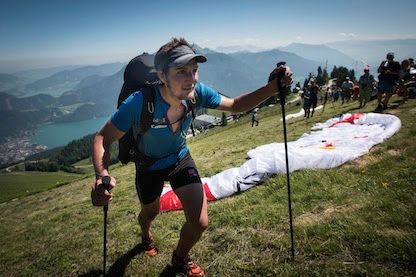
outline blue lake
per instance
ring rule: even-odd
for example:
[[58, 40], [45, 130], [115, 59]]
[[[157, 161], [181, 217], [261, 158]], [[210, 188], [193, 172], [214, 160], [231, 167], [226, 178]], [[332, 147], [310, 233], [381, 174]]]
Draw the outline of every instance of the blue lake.
[[102, 117], [83, 121], [75, 122], [64, 123], [44, 125], [37, 130], [35, 135], [32, 139], [32, 143], [36, 144], [45, 145], [50, 149], [68, 144], [72, 140], [78, 139], [86, 135], [99, 131], [105, 123], [111, 117]]

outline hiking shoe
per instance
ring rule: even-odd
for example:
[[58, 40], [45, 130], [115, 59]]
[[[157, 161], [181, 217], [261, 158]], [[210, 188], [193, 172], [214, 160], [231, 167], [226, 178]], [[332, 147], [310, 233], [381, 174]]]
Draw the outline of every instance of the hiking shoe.
[[141, 245], [142, 249], [144, 249], [145, 254], [151, 257], [153, 257], [157, 255], [158, 253], [156, 246], [155, 248], [155, 243], [153, 239], [151, 238], [147, 238], [142, 236], [142, 241]]
[[182, 273], [189, 277], [201, 277], [205, 276], [204, 271], [197, 263], [193, 261], [188, 257], [183, 258], [179, 257], [176, 255], [176, 251], [174, 251], [172, 256], [172, 260], [171, 262], [173, 267]]

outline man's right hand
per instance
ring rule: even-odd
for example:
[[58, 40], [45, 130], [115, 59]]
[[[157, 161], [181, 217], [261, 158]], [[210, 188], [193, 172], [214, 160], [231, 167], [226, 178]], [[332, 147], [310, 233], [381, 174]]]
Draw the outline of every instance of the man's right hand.
[[116, 183], [115, 177], [109, 176], [111, 179], [110, 183], [108, 185], [108, 189], [105, 188], [105, 186], [102, 181], [102, 178], [97, 179], [94, 185], [92, 186], [91, 195], [92, 204], [95, 206], [102, 206], [107, 205], [109, 200], [111, 200], [113, 195], [110, 191], [115, 187]]

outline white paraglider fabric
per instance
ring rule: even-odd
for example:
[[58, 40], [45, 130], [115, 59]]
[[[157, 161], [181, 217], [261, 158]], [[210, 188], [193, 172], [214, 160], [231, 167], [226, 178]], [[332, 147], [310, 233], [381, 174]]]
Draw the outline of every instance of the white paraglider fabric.
[[[369, 113], [367, 114], [344, 114], [330, 119], [323, 123], [315, 124], [312, 128], [312, 132], [303, 134], [299, 139], [288, 143], [289, 172], [304, 169], [318, 169], [333, 168], [367, 153], [373, 146], [382, 142], [399, 131], [401, 124], [400, 119], [394, 115]], [[208, 200], [212, 201], [227, 197], [237, 192], [244, 191], [260, 183], [273, 174], [286, 174], [286, 167], [284, 143], [273, 143], [260, 146], [248, 152], [249, 160], [239, 167], [227, 169], [211, 177], [202, 179]], [[168, 185], [166, 186], [161, 196], [161, 210], [166, 211], [180, 209], [182, 205]]]

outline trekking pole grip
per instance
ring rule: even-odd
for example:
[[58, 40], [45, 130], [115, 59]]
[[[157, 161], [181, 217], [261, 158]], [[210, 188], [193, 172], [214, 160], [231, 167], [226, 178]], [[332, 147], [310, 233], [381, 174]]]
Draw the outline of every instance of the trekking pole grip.
[[[102, 180], [102, 185], [103, 185], [105, 189], [109, 191], [110, 190], [110, 186], [111, 178], [110, 176], [104, 176], [100, 179]], [[108, 208], [108, 204], [105, 204], [103, 208], [105, 213], [107, 212]]]
[[[279, 93], [279, 97], [281, 105], [285, 105], [285, 102], [287, 93], [287, 89], [288, 89], [286, 85], [282, 85], [281, 80], [285, 75], [286, 71], [286, 68], [283, 68], [285, 69], [280, 72], [279, 73], [278, 79]], [[285, 66], [286, 64], [287, 63], [283, 61], [276, 63], [277, 68], [281, 66]]]
[[111, 177], [109, 176], [104, 176], [100, 179], [102, 180], [102, 184], [106, 190], [109, 190], [110, 188]]

